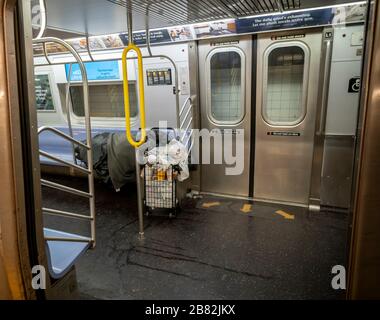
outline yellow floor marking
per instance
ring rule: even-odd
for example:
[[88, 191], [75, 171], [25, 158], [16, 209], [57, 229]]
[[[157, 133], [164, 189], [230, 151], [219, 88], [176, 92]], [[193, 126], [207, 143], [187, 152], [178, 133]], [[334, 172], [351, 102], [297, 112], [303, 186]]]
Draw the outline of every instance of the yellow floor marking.
[[205, 202], [207, 203], [203, 203], [202, 206], [202, 207], [207, 208], [213, 207], [215, 206], [219, 206], [220, 204], [220, 202]]
[[244, 213], [248, 213], [252, 211], [252, 205], [250, 204], [244, 204], [242, 208], [239, 210]]
[[286, 212], [282, 210], [278, 210], [277, 212], [276, 210], [276, 213], [282, 216], [286, 219], [293, 220], [295, 219], [295, 216], [292, 214]]

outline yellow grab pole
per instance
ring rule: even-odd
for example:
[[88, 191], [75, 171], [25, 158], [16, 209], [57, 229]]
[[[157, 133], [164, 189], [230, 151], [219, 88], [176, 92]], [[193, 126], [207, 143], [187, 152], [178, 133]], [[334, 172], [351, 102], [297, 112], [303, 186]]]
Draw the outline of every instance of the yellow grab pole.
[[[140, 50], [137, 46], [131, 43], [123, 50], [122, 57], [123, 80], [124, 102], [125, 113], [126, 127], [126, 137], [130, 144], [136, 148], [143, 144], [145, 142], [146, 134], [145, 107], [144, 83], [143, 72], [143, 68], [142, 55]], [[140, 120], [141, 136], [139, 141], [135, 141], [132, 135], [131, 129], [130, 116], [130, 104], [128, 82], [127, 59], [127, 54], [131, 50], [136, 52], [138, 60], [138, 81], [139, 103], [139, 112]]]

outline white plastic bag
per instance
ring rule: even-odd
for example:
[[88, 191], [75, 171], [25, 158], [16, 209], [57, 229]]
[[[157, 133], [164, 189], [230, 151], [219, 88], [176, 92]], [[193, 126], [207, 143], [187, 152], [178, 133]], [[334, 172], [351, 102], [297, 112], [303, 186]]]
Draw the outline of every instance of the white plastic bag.
[[178, 176], [178, 181], [182, 181], [186, 180], [189, 176], [188, 162], [188, 153], [185, 146], [182, 143], [175, 139], [173, 139], [166, 145], [157, 147], [150, 149], [145, 157], [144, 162], [152, 165], [157, 163], [162, 170], [167, 170], [170, 166], [179, 165], [181, 170]]

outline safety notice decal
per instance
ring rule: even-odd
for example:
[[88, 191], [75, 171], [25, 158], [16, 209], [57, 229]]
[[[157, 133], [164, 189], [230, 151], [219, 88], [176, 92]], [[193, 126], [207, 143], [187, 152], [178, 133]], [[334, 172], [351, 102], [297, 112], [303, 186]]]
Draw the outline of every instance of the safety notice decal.
[[277, 136], [288, 137], [288, 136], [297, 137], [301, 136], [301, 133], [297, 132], [267, 132], [267, 135], [273, 136]]

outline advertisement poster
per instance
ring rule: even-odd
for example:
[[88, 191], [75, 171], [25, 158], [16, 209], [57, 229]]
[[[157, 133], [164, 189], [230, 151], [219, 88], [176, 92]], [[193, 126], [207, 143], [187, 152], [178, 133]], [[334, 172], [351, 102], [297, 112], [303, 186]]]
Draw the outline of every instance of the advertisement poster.
[[35, 78], [35, 88], [36, 102], [37, 110], [41, 111], [52, 111], [54, 110], [54, 106], [52, 98], [51, 90], [50, 85], [49, 78], [47, 74], [42, 74], [44, 75], [36, 75]]
[[89, 40], [89, 47], [91, 51], [98, 50], [108, 49], [107, 48], [106, 46], [100, 37], [90, 37]]
[[[106, 80], [119, 80], [120, 78], [119, 65], [118, 61], [97, 61], [93, 62], [85, 63], [85, 66], [87, 73], [88, 80], [97, 80], [101, 81]], [[78, 64], [72, 64], [71, 74], [70, 81], [82, 81], [82, 77], [80, 69]], [[68, 78], [70, 70], [70, 63], [65, 65], [66, 74], [66, 78]]]
[[358, 22], [362, 22], [365, 20], [366, 14], [366, 5], [362, 4], [360, 5], [356, 5], [337, 7], [332, 9], [334, 16], [332, 22], [332, 24], [350, 23]]
[[123, 46], [123, 43], [118, 34], [116, 34], [114, 35], [100, 36], [99, 38], [103, 43], [106, 48], [119, 48]]
[[330, 24], [334, 16], [331, 8], [327, 9], [322, 9], [310, 11], [295, 12], [286, 14], [263, 16], [236, 20], [236, 25], [237, 33], [250, 33], [259, 32], [282, 29], [287, 29], [298, 28]]
[[178, 41], [185, 41], [192, 40], [193, 38], [192, 31], [190, 27], [188, 26], [183, 26], [185, 27], [168, 28], [168, 33], [169, 31], [171, 41], [175, 42]]
[[349, 23], [362, 22], [365, 20], [366, 6], [362, 4], [360, 5], [355, 5], [330, 8], [325, 8], [313, 10], [280, 14], [238, 19], [236, 21], [236, 27], [237, 33], [254, 33], [282, 29], [289, 29], [307, 27], [331, 25]]
[[194, 30], [197, 38], [203, 38], [217, 36], [230, 35], [236, 34], [236, 25], [235, 20], [227, 20], [223, 21], [208, 23], [194, 25]]
[[67, 40], [67, 41], [76, 51], [80, 52], [87, 51], [87, 42], [86, 38], [81, 38], [79, 39], [75, 39]]
[[[162, 30], [158, 30], [150, 31], [150, 43], [153, 44], [160, 43], [171, 42], [171, 40], [167, 29], [160, 29]], [[146, 43], [146, 33], [147, 32], [143, 31], [141, 32], [137, 32], [133, 33], [133, 39], [135, 44], [138, 45], [145, 45]], [[125, 47], [126, 45], [127, 47], [129, 38], [127, 33], [123, 33], [119, 35], [122, 42]]]

